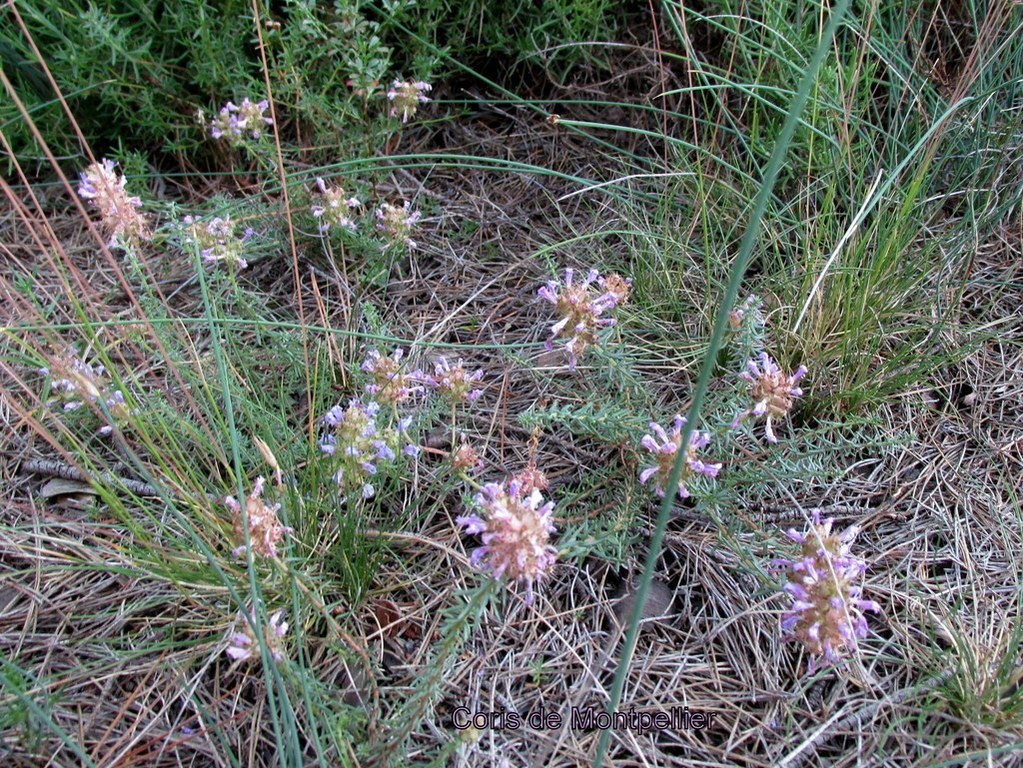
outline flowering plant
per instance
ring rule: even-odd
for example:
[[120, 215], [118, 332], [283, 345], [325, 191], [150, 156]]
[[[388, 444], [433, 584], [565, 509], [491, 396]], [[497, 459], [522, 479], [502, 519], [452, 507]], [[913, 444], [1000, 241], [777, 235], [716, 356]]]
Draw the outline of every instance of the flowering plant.
[[320, 193], [319, 201], [311, 206], [311, 211], [314, 217], [320, 220], [320, 233], [327, 233], [331, 227], [338, 227], [353, 232], [357, 229], [355, 223], [348, 215], [351, 210], [361, 205], [359, 200], [353, 197], [347, 197], [344, 189], [336, 186], [328, 186], [322, 178], [317, 178], [316, 183]]
[[[640, 475], [640, 482], [646, 484], [651, 478], [655, 478], [655, 490], [658, 495], [663, 497], [681, 444], [682, 431], [687, 421], [685, 417], [676, 415], [671, 433], [667, 433], [659, 424], [653, 422], [649, 425], [652, 433], [644, 436], [641, 443], [644, 448], [656, 457], [656, 464], [643, 470]], [[687, 446], [685, 461], [678, 487], [679, 498], [688, 498], [690, 494], [683, 481], [692, 474], [700, 474], [712, 478], [717, 477], [722, 465], [703, 462], [697, 458], [697, 451], [707, 446], [711, 438], [710, 433], [694, 431]]]
[[[574, 369], [579, 358], [588, 347], [597, 343], [599, 331], [614, 325], [616, 320], [604, 314], [626, 300], [631, 289], [631, 281], [616, 275], [601, 280], [598, 270], [592, 268], [581, 283], [574, 282], [574, 269], [566, 268], [564, 285], [553, 279], [537, 291], [538, 295], [553, 305], [560, 318], [551, 328], [546, 346], [549, 351], [555, 338], [569, 337], [566, 347], [569, 354], [569, 368]], [[601, 290], [594, 290], [594, 284]]]
[[470, 373], [460, 358], [453, 365], [448, 362], [446, 358], [441, 357], [435, 364], [433, 374], [421, 374], [422, 379], [427, 386], [440, 394], [453, 404], [463, 402], [472, 403], [476, 401], [482, 393], [482, 389], [476, 385], [484, 378], [484, 371], [480, 369]]
[[115, 171], [116, 164], [112, 160], [105, 159], [100, 162], [93, 163], [82, 172], [78, 193], [82, 198], [89, 200], [91, 204], [100, 214], [104, 228], [111, 234], [107, 247], [124, 246], [136, 246], [140, 241], [152, 239], [145, 217], [139, 210], [141, 203], [141, 198], [129, 196], [125, 188], [126, 178]]
[[[293, 532], [292, 528], [282, 525], [278, 517], [281, 504], [268, 505], [261, 498], [265, 483], [264, 478], [260, 476], [255, 481], [252, 492], [245, 500], [245, 515], [248, 521], [249, 542], [253, 552], [261, 557], [274, 558], [278, 556], [277, 544], [283, 539], [285, 533]], [[246, 551], [242, 507], [231, 495], [223, 501], [234, 516], [234, 529], [236, 537], [242, 543], [233, 550], [233, 555], [238, 556]]]
[[[251, 614], [247, 617], [244, 613], [239, 613], [238, 620], [243, 623], [243, 631], [231, 634], [228, 640], [229, 644], [225, 651], [234, 661], [248, 661], [260, 657], [260, 647], [253, 631], [256, 622]], [[284, 611], [277, 611], [269, 617], [268, 624], [263, 634], [263, 638], [272, 658], [276, 663], [282, 661], [284, 657], [281, 640], [286, 634], [288, 630], [288, 624], [284, 619]]]
[[855, 652], [858, 638], [866, 637], [867, 626], [863, 611], [880, 612], [880, 607], [875, 601], [862, 599], [859, 581], [866, 569], [865, 563], [851, 553], [851, 547], [858, 533], [858, 527], [852, 526], [837, 534], [832, 531], [833, 520], [820, 521], [819, 512], [814, 514], [809, 530], [805, 534], [792, 529], [785, 534], [802, 547], [799, 558], [775, 560], [773, 566], [784, 573], [787, 580], [783, 590], [794, 601], [782, 617], [780, 626], [788, 639], [799, 641], [813, 656], [810, 667], [812, 672], [823, 661], [824, 665], [838, 663], [847, 653]]
[[377, 229], [381, 231], [392, 244], [410, 248], [418, 247], [417, 243], [411, 237], [412, 230], [421, 217], [421, 213], [417, 211], [412, 211], [410, 203], [405, 201], [401, 207], [394, 206], [387, 203], [382, 204], [374, 213], [377, 220]]
[[783, 372], [766, 352], [761, 352], [759, 365], [754, 359], [747, 362], [747, 369], [740, 376], [749, 383], [751, 396], [754, 402], [753, 406], [739, 414], [732, 423], [733, 428], [738, 427], [742, 420], [749, 416], [766, 419], [765, 434], [769, 442], [776, 443], [777, 439], [773, 430], [772, 420], [781, 420], [787, 415], [793, 406], [795, 398], [802, 395], [802, 389], [796, 384], [807, 372], [806, 366], [800, 366], [794, 374], [790, 375]]
[[425, 387], [415, 382], [424, 378], [420, 371], [404, 371], [401, 364], [404, 354], [403, 348], [397, 348], [391, 356], [383, 356], [378, 350], [370, 350], [361, 367], [362, 371], [371, 375], [371, 381], [366, 387], [366, 393], [382, 405], [396, 405], [406, 400], [413, 395], [422, 392]]
[[[333, 431], [324, 436], [319, 444], [323, 454], [340, 457], [342, 463], [335, 475], [335, 480], [342, 488], [349, 489], [359, 485], [362, 498], [368, 499], [375, 495], [375, 488], [371, 481], [378, 471], [378, 463], [395, 461], [401, 436], [408, 424], [407, 418], [399, 421], [397, 429], [380, 426], [377, 419], [381, 406], [376, 402], [365, 403], [353, 397], [346, 408], [338, 404], [327, 412], [321, 421]], [[414, 456], [418, 450], [415, 445], [407, 444], [403, 451], [406, 456]]]
[[557, 550], [548, 543], [550, 535], [556, 531], [552, 520], [553, 502], [544, 500], [541, 492], [537, 487], [527, 491], [518, 480], [512, 479], [505, 484], [487, 483], [474, 499], [483, 514], [462, 515], [455, 520], [469, 534], [480, 534], [483, 545], [475, 550], [471, 557], [472, 564], [483, 568], [499, 579], [506, 578], [525, 587], [527, 603], [533, 601], [533, 586], [549, 573], [557, 558]]
[[210, 134], [215, 139], [225, 138], [233, 146], [239, 146], [247, 137], [257, 141], [261, 136], [266, 125], [273, 125], [272, 119], [263, 114], [269, 107], [269, 102], [264, 99], [255, 104], [248, 98], [244, 98], [240, 105], [236, 105], [231, 102], [227, 102], [210, 124]]
[[431, 99], [424, 94], [432, 90], [432, 85], [422, 81], [414, 82], [403, 81], [395, 79], [386, 95], [392, 106], [389, 114], [391, 118], [401, 116], [401, 123], [407, 123], [409, 119], [415, 115], [420, 104], [428, 103]]
[[[68, 348], [63, 357], [56, 360], [50, 368], [43, 368], [39, 371], [42, 375], [50, 377], [50, 389], [56, 393], [64, 411], [77, 410], [87, 403], [92, 404], [103, 403], [113, 422], [106, 424], [99, 429], [99, 434], [105, 436], [112, 433], [116, 425], [126, 419], [131, 412], [121, 391], [111, 388], [111, 384], [106, 380], [106, 369], [102, 364], [93, 365], [82, 359], [74, 348]], [[52, 406], [58, 400], [47, 402]]]
[[236, 235], [237, 223], [228, 216], [216, 217], [206, 222], [196, 217], [186, 216], [182, 222], [186, 225], [185, 240], [198, 248], [203, 261], [210, 263], [222, 261], [241, 270], [249, 265], [243, 254], [245, 242], [253, 235], [253, 228], [247, 227], [240, 238]]

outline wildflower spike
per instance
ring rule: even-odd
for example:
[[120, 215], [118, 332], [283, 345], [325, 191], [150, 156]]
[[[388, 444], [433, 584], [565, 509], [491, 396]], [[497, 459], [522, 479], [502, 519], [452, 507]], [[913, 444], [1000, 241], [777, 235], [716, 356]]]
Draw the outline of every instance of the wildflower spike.
[[322, 178], [317, 178], [316, 183], [320, 193], [318, 202], [311, 206], [311, 214], [320, 221], [320, 233], [327, 233], [333, 226], [353, 232], [357, 231], [355, 223], [348, 215], [352, 209], [357, 208], [361, 205], [360, 201], [353, 197], [346, 197], [346, 191], [340, 187], [327, 185]]
[[[645, 468], [640, 474], [640, 482], [646, 484], [651, 478], [655, 479], [654, 489], [657, 494], [663, 497], [676, 460], [676, 456], [681, 445], [681, 433], [687, 422], [686, 418], [676, 414], [672, 430], [669, 434], [657, 423], [650, 423], [651, 434], [644, 436], [640, 445], [655, 456], [656, 465]], [[697, 451], [707, 446], [711, 438], [710, 433], [694, 431], [687, 446], [686, 457], [678, 487], [678, 496], [683, 499], [688, 498], [690, 493], [684, 482], [688, 477], [699, 474], [715, 479], [723, 466], [719, 463], [715, 464], [703, 462], [697, 458]]]
[[382, 232], [390, 244], [412, 249], [418, 248], [418, 244], [411, 237], [413, 229], [421, 217], [421, 212], [411, 210], [411, 204], [406, 200], [401, 207], [394, 206], [387, 203], [382, 204], [374, 213], [377, 220], [377, 229]]
[[269, 103], [266, 99], [254, 104], [249, 98], [243, 98], [241, 105], [236, 105], [231, 102], [227, 102], [210, 124], [210, 134], [215, 139], [224, 139], [234, 146], [239, 146], [247, 139], [257, 140], [261, 138], [266, 125], [273, 125], [272, 119], [264, 115], [265, 111], [269, 108]]
[[524, 587], [528, 604], [532, 602], [534, 585], [549, 573], [557, 558], [557, 550], [548, 543], [550, 535], [556, 531], [552, 520], [553, 502], [544, 500], [540, 490], [535, 488], [527, 492], [518, 480], [512, 479], [505, 484], [487, 483], [474, 500], [483, 512], [483, 516], [475, 515], [460, 516], [455, 521], [470, 534], [480, 534], [483, 545], [472, 553], [471, 562], [489, 572], [497, 579], [506, 578]]
[[[238, 619], [243, 625], [243, 631], [231, 635], [228, 639], [229, 644], [225, 651], [234, 661], [248, 661], [260, 657], [260, 647], [252, 629], [256, 622], [250, 613], [248, 620], [244, 613], [239, 613]], [[284, 611], [278, 611], [269, 617], [268, 624], [263, 633], [263, 638], [274, 662], [281, 662], [284, 658], [281, 640], [286, 634], [288, 630], [288, 624], [284, 619]]]
[[[282, 540], [285, 534], [293, 532], [292, 528], [282, 525], [278, 517], [281, 504], [268, 505], [261, 499], [265, 481], [261, 475], [255, 481], [252, 492], [245, 500], [245, 515], [248, 521], [249, 542], [254, 554], [266, 558], [276, 558], [278, 554], [277, 546]], [[236, 557], [246, 552], [242, 507], [232, 496], [227, 496], [224, 502], [234, 516], [234, 530], [236, 538], [241, 543], [232, 551]]]
[[151, 240], [151, 234], [144, 216], [139, 210], [141, 203], [141, 198], [129, 196], [125, 188], [126, 178], [115, 171], [116, 164], [112, 160], [105, 159], [100, 162], [92, 163], [81, 175], [81, 181], [78, 192], [81, 197], [89, 201], [100, 214], [103, 226], [111, 235], [107, 247], [119, 247], [137, 246], [141, 240]]
[[859, 528], [852, 526], [837, 534], [832, 532], [832, 519], [820, 522], [819, 512], [814, 514], [809, 530], [805, 534], [792, 529], [785, 534], [802, 547], [799, 559], [777, 559], [772, 566], [784, 573], [787, 579], [783, 592], [793, 601], [779, 622], [786, 639], [799, 641], [812, 654], [810, 672], [821, 666], [839, 663], [847, 654], [857, 652], [857, 639], [865, 637], [868, 630], [863, 611], [880, 612], [880, 607], [875, 601], [862, 599], [860, 580], [866, 569], [865, 563], [850, 552]]
[[484, 376], [484, 372], [481, 368], [471, 373], [467, 370], [462, 360], [457, 360], [453, 365], [448, 363], [447, 358], [441, 357], [435, 364], [433, 374], [422, 374], [423, 381], [430, 388], [437, 392], [453, 404], [474, 402], [482, 395], [482, 390], [478, 385]]
[[[548, 351], [552, 348], [553, 339], [568, 337], [566, 348], [569, 354], [569, 367], [572, 371], [576, 366], [579, 358], [587, 348], [597, 343], [599, 330], [615, 325], [615, 319], [603, 315], [626, 300], [631, 289], [631, 280], [615, 275], [602, 280], [597, 269], [590, 269], [582, 283], [576, 283], [573, 268], [566, 268], [564, 284], [552, 280], [538, 290], [538, 296], [553, 305], [560, 319], [550, 328], [550, 337], [546, 344]], [[595, 284], [600, 291], [594, 289]]]
[[782, 420], [790, 411], [793, 406], [795, 398], [803, 394], [802, 389], [796, 385], [807, 373], [806, 366], [800, 366], [794, 374], [790, 375], [783, 372], [766, 352], [761, 352], [758, 363], [754, 360], [747, 361], [747, 369], [740, 376], [749, 383], [751, 396], [754, 402], [753, 406], [739, 414], [731, 424], [734, 429], [748, 416], [766, 419], [765, 434], [769, 442], [776, 443], [777, 439], [773, 429], [773, 422]]

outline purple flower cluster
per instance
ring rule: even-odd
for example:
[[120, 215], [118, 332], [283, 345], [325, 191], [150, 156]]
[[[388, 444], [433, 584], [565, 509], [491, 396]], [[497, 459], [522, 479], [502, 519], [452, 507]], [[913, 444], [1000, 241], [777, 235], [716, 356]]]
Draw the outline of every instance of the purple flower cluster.
[[391, 103], [390, 118], [401, 116], [401, 122], [405, 123], [416, 114], [420, 104], [428, 103], [431, 99], [424, 94], [432, 90], [432, 86], [425, 82], [409, 82], [396, 79], [392, 82], [392, 87], [387, 93], [387, 98]]
[[[76, 410], [86, 404], [103, 404], [115, 423], [105, 425], [99, 429], [99, 434], [106, 436], [113, 432], [114, 425], [126, 419], [131, 414], [121, 390], [112, 390], [105, 378], [106, 368], [102, 365], [93, 365], [81, 359], [74, 348], [68, 348], [63, 358], [56, 360], [51, 368], [43, 368], [39, 371], [42, 375], [50, 377], [50, 388], [59, 395], [63, 410], [68, 411]], [[54, 405], [57, 401], [50, 401], [47, 405]]]
[[732, 429], [738, 427], [742, 420], [751, 415], [757, 418], [766, 418], [765, 434], [769, 442], [776, 443], [777, 439], [774, 433], [772, 421], [783, 419], [790, 411], [794, 403], [794, 399], [802, 395], [802, 390], [796, 384], [807, 372], [806, 366], [800, 366], [794, 374], [790, 375], [783, 372], [766, 352], [761, 352], [760, 357], [760, 364], [753, 360], [747, 361], [747, 370], [740, 375], [750, 384], [750, 392], [754, 405], [737, 416], [732, 424]]
[[497, 579], [506, 578], [525, 587], [527, 603], [532, 602], [534, 585], [550, 571], [557, 559], [557, 550], [548, 543], [550, 535], [556, 531], [552, 520], [553, 502], [545, 502], [539, 489], [526, 490], [518, 480], [512, 479], [505, 484], [487, 483], [474, 500], [484, 514], [459, 516], [455, 522], [464, 527], [466, 533], [473, 535], [480, 534], [483, 546], [475, 550], [471, 557], [472, 564], [489, 572]]
[[81, 182], [77, 193], [89, 202], [100, 214], [103, 226], [111, 235], [108, 247], [122, 246], [137, 246], [140, 241], [152, 239], [144, 215], [139, 210], [141, 203], [141, 198], [129, 196], [125, 188], [126, 178], [115, 171], [116, 164], [110, 160], [105, 159], [100, 162], [91, 164], [81, 175]]
[[437, 392], [453, 404], [457, 404], [463, 402], [472, 403], [476, 401], [482, 393], [482, 389], [477, 386], [484, 376], [484, 372], [481, 368], [471, 373], [466, 369], [462, 360], [457, 360], [454, 365], [449, 364], [445, 358], [441, 357], [435, 364], [433, 374], [422, 374], [422, 380], [428, 387]]
[[865, 563], [851, 554], [851, 547], [859, 528], [853, 526], [838, 534], [832, 532], [832, 519], [820, 523], [819, 513], [815, 513], [809, 530], [803, 534], [793, 529], [785, 534], [802, 548], [798, 559], [776, 559], [773, 566], [785, 572], [787, 580], [783, 590], [794, 602], [782, 617], [780, 626], [787, 639], [800, 641], [813, 656], [810, 666], [811, 672], [819, 666], [838, 663], [846, 653], [857, 651], [857, 639], [867, 636], [867, 625], [863, 611], [880, 612], [880, 607], [875, 601], [861, 599], [860, 580], [866, 569]]
[[[396, 453], [409, 419], [400, 420], [397, 429], [380, 426], [377, 419], [381, 406], [376, 402], [364, 403], [357, 399], [351, 399], [347, 407], [337, 405], [330, 409], [321, 421], [333, 431], [321, 439], [320, 448], [324, 454], [341, 458], [341, 466], [335, 476], [335, 481], [346, 491], [359, 486], [362, 498], [369, 499], [375, 495], [375, 488], [370, 481], [377, 474], [379, 462], [390, 462], [396, 460]], [[409, 443], [402, 452], [408, 456], [414, 456], [419, 450]]]
[[250, 138], [256, 141], [261, 137], [266, 125], [272, 125], [272, 119], [264, 115], [265, 111], [269, 108], [269, 102], [265, 100], [254, 103], [246, 97], [239, 106], [229, 102], [221, 109], [218, 115], [210, 124], [210, 131], [213, 138], [218, 139], [224, 138], [233, 145], [240, 145], [244, 140]]
[[597, 343], [599, 331], [614, 325], [616, 320], [604, 315], [627, 300], [632, 281], [615, 275], [603, 280], [596, 269], [590, 269], [582, 283], [574, 283], [574, 269], [566, 268], [564, 284], [552, 280], [538, 290], [538, 296], [553, 304], [560, 319], [551, 327], [546, 349], [551, 350], [553, 340], [560, 337], [569, 337], [566, 347], [569, 354], [569, 368], [574, 369], [579, 358], [588, 347]]
[[414, 249], [419, 245], [410, 237], [414, 227], [421, 218], [421, 213], [417, 211], [412, 211], [410, 203], [406, 200], [401, 207], [394, 206], [387, 203], [382, 204], [375, 212], [377, 227], [392, 244]]
[[255, 554], [267, 558], [276, 558], [278, 554], [277, 545], [283, 538], [285, 534], [293, 532], [291, 528], [281, 524], [277, 514], [281, 507], [280, 502], [271, 506], [265, 503], [261, 498], [265, 482], [263, 477], [258, 477], [254, 484], [252, 492], [245, 501], [245, 513], [243, 517], [241, 505], [232, 497], [228, 496], [224, 503], [234, 515], [234, 530], [236, 538], [241, 544], [232, 551], [236, 557], [246, 552], [243, 520], [247, 515], [250, 545]]
[[[653, 422], [649, 425], [652, 433], [644, 436], [641, 443], [644, 448], [656, 457], [656, 464], [643, 470], [639, 478], [641, 483], [646, 484], [651, 478], [655, 478], [655, 490], [658, 495], [663, 497], [681, 444], [681, 433], [688, 420], [677, 414], [671, 433], [666, 432], [659, 424]], [[711, 437], [710, 433], [694, 431], [687, 446], [686, 456], [678, 488], [679, 498], [688, 498], [690, 494], [683, 481], [696, 473], [715, 479], [723, 465], [706, 463], [697, 459], [696, 452], [709, 444]]]
[[246, 228], [240, 239], [236, 234], [237, 223], [227, 216], [213, 218], [207, 222], [195, 217], [186, 216], [183, 221], [187, 228], [185, 235], [186, 240], [198, 247], [202, 260], [208, 263], [221, 261], [241, 270], [249, 266], [243, 255], [245, 242], [254, 234], [252, 228]]
[[336, 186], [328, 186], [322, 178], [316, 178], [316, 184], [320, 191], [319, 202], [311, 206], [311, 211], [314, 217], [320, 220], [320, 233], [327, 233], [331, 227], [338, 227], [353, 232], [357, 229], [355, 223], [348, 215], [351, 210], [360, 206], [360, 201], [353, 197], [347, 197], [344, 189]]
[[[243, 630], [230, 636], [228, 640], [229, 644], [225, 651], [234, 661], [247, 661], [258, 658], [260, 654], [260, 646], [253, 632], [253, 627], [257, 623], [250, 613], [248, 620], [244, 613], [239, 613], [238, 620], [242, 622]], [[284, 611], [277, 611], [269, 617], [268, 624], [263, 633], [263, 638], [272, 658], [276, 662], [282, 661], [284, 657], [281, 640], [286, 634], [288, 630], [288, 624], [284, 619]]]
[[404, 371], [401, 364], [404, 353], [403, 348], [396, 348], [392, 356], [382, 356], [378, 350], [370, 350], [361, 367], [362, 371], [371, 375], [371, 381], [366, 387], [366, 391], [374, 400], [382, 405], [394, 406], [423, 391], [424, 387], [416, 382], [424, 378], [420, 371]]

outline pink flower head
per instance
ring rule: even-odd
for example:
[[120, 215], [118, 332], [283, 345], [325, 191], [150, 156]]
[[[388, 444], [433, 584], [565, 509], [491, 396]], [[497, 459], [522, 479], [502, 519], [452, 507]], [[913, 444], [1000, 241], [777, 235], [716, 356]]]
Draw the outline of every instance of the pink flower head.
[[249, 542], [254, 554], [268, 558], [276, 558], [278, 554], [277, 545], [283, 538], [285, 534], [293, 532], [292, 528], [282, 525], [278, 517], [281, 504], [268, 505], [261, 498], [264, 487], [264, 478], [260, 476], [255, 481], [252, 492], [245, 501], [245, 516], [242, 513], [242, 506], [230, 495], [223, 501], [234, 516], [234, 530], [236, 538], [241, 544], [232, 551], [236, 557], [247, 551], [244, 542], [244, 517], [248, 519]]
[[457, 517], [456, 523], [464, 527], [466, 534], [480, 534], [483, 546], [472, 552], [471, 563], [489, 572], [497, 579], [506, 578], [525, 587], [527, 604], [533, 600], [533, 586], [549, 572], [557, 558], [557, 550], [548, 543], [550, 535], [556, 531], [552, 519], [553, 501], [544, 502], [540, 489], [534, 488], [527, 493], [519, 481], [512, 479], [507, 484], [487, 483], [474, 500], [484, 514]]
[[788, 414], [794, 403], [794, 399], [803, 394], [797, 383], [808, 371], [802, 364], [792, 376], [783, 372], [766, 352], [761, 352], [759, 366], [755, 360], [747, 361], [747, 369], [740, 376], [750, 384], [750, 390], [754, 405], [749, 409], [739, 414], [732, 423], [733, 428], [737, 427], [743, 419], [751, 415], [757, 418], [766, 418], [765, 434], [769, 442], [776, 443], [777, 439], [774, 433], [772, 420], [781, 420]]
[[441, 357], [434, 367], [433, 375], [423, 374], [423, 380], [426, 385], [439, 393], [453, 404], [464, 402], [473, 403], [482, 393], [482, 389], [476, 386], [482, 380], [484, 373], [481, 368], [469, 374], [461, 359], [457, 360], [454, 365], [450, 365], [446, 359]]
[[316, 178], [316, 184], [320, 191], [319, 202], [311, 206], [311, 211], [314, 217], [320, 220], [320, 233], [326, 233], [332, 227], [338, 227], [353, 232], [357, 229], [355, 223], [348, 215], [351, 210], [360, 206], [360, 201], [353, 197], [346, 197], [346, 191], [340, 187], [327, 185], [322, 178]]
[[414, 382], [423, 377], [420, 371], [407, 372], [402, 369], [401, 362], [405, 351], [398, 347], [391, 356], [382, 356], [378, 350], [370, 350], [360, 369], [371, 375], [371, 381], [366, 387], [367, 393], [382, 405], [397, 405], [415, 394], [423, 391], [423, 386]]
[[[234, 661], [247, 661], [260, 657], [260, 646], [253, 632], [253, 627], [257, 623], [250, 613], [248, 621], [244, 613], [239, 613], [238, 619], [243, 625], [242, 631], [231, 635], [228, 640], [229, 644], [225, 651]], [[286, 634], [288, 630], [288, 623], [283, 620], [284, 611], [277, 611], [270, 618], [263, 634], [264, 641], [274, 661], [279, 663], [284, 657], [281, 640]]]
[[112, 160], [105, 159], [100, 162], [92, 163], [81, 175], [81, 181], [78, 191], [79, 195], [90, 203], [100, 214], [103, 226], [111, 236], [107, 247], [124, 246], [137, 246], [141, 240], [150, 240], [151, 236], [144, 215], [140, 212], [141, 198], [129, 196], [125, 188], [126, 178], [115, 171], [116, 164]]
[[483, 468], [484, 462], [482, 458], [473, 446], [463, 436], [461, 444], [456, 449], [452, 449], [449, 456], [452, 468], [457, 472], [463, 472], [467, 473], [477, 471]]
[[866, 569], [865, 563], [851, 554], [851, 547], [859, 529], [853, 525], [838, 535], [832, 532], [832, 519], [820, 523], [819, 512], [815, 512], [810, 528], [805, 534], [792, 529], [785, 534], [802, 547], [799, 559], [777, 559], [772, 565], [786, 574], [787, 580], [783, 591], [794, 601], [781, 620], [780, 627], [788, 640], [798, 640], [813, 656], [810, 665], [811, 673], [820, 665], [837, 664], [846, 653], [857, 651], [857, 638], [866, 637], [868, 629], [863, 611], [880, 612], [880, 607], [875, 601], [861, 599], [860, 580]]
[[606, 277], [601, 278], [599, 282], [600, 287], [610, 295], [614, 300], [616, 306], [621, 306], [627, 304], [632, 290], [632, 279], [624, 277], [617, 273], [614, 273]]
[[[538, 290], [538, 295], [553, 305], [560, 318], [550, 329], [550, 337], [547, 342], [547, 349], [551, 350], [553, 340], [560, 337], [569, 337], [566, 347], [569, 354], [569, 368], [575, 369], [578, 359], [588, 347], [597, 343], [599, 330], [615, 325], [616, 320], [602, 315], [626, 300], [631, 286], [631, 281], [616, 275], [604, 280], [600, 279], [598, 270], [592, 268], [581, 283], [574, 283], [574, 270], [566, 267], [564, 284], [552, 280]], [[594, 290], [593, 285], [598, 286], [600, 290]]]
[[387, 93], [387, 98], [391, 103], [390, 118], [401, 116], [402, 123], [406, 123], [409, 119], [415, 115], [420, 104], [428, 103], [431, 99], [424, 94], [432, 90], [432, 86], [424, 82], [409, 82], [396, 79], [392, 82], [392, 87]]
[[[640, 482], [646, 484], [651, 478], [655, 478], [655, 490], [658, 495], [663, 497], [681, 444], [681, 433], [688, 420], [677, 414], [671, 433], [667, 433], [659, 424], [651, 422], [650, 428], [653, 433], [643, 437], [641, 445], [656, 457], [656, 464], [643, 470], [640, 475]], [[722, 465], [702, 462], [696, 456], [697, 451], [705, 447], [710, 442], [711, 434], [694, 431], [691, 435], [687, 448], [685, 462], [678, 487], [679, 498], [688, 498], [690, 494], [683, 481], [694, 474], [700, 474], [712, 478], [717, 477]]]
[[375, 213], [377, 220], [377, 229], [381, 231], [391, 243], [409, 248], [417, 248], [417, 244], [411, 237], [412, 230], [421, 217], [421, 213], [417, 211], [412, 211], [410, 203], [406, 200], [401, 207], [394, 206], [387, 203], [382, 204]]

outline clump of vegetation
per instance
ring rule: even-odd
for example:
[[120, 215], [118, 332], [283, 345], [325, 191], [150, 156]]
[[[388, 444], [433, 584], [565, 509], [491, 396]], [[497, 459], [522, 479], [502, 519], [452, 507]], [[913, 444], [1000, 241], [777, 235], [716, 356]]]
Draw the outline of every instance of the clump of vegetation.
[[[880, 762], [992, 759], [1023, 741], [1018, 658], [1021, 536], [1013, 480], [1022, 463], [1007, 401], [1018, 393], [1019, 140], [1023, 116], [1009, 86], [1023, 80], [1023, 23], [998, 4], [941, 10], [720, 4], [697, 9], [669, 3], [638, 17], [621, 2], [465, 5], [450, 13], [428, 2], [249, 5], [196, 1], [154, 10], [130, 3], [9, 4], [1, 46], [8, 99], [0, 108], [8, 167], [2, 347], [5, 497], [0, 522], [1, 733], [13, 761], [106, 765], [258, 765], [644, 761], [854, 764], [870, 753]], [[520, 80], [533, 67], [549, 78], [541, 90]]]

